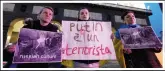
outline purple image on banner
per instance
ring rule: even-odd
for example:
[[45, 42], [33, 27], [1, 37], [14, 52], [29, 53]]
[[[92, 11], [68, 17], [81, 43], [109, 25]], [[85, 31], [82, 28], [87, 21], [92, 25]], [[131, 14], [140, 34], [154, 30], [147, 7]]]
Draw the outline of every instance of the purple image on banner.
[[16, 51], [15, 51], [13, 59], [13, 63], [46, 63], [57, 62], [61, 62], [61, 53], [62, 37], [62, 33], [55, 32], [43, 31], [31, 29], [23, 28], [20, 31], [20, 32], [17, 45], [16, 47]]
[[141, 27], [139, 28], [129, 28], [119, 29], [119, 33], [120, 33], [121, 40], [124, 46], [124, 48], [137, 49], [152, 48], [162, 48], [162, 45], [160, 41], [156, 35], [155, 34], [152, 28], [150, 27]]

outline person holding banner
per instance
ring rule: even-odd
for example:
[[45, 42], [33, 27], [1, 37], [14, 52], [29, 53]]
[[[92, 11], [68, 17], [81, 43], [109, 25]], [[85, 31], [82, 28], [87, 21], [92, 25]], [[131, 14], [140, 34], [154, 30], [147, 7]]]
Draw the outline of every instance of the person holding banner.
[[[77, 68], [99, 68], [100, 66], [100, 60], [74, 60], [73, 64], [74, 62], [74, 67]], [[87, 8], [83, 8], [79, 10], [78, 15], [78, 21], [89, 21], [89, 17], [90, 19], [89, 14], [89, 10]]]
[[[125, 59], [125, 63], [127, 68], [161, 68], [162, 66], [158, 60], [155, 54], [155, 52], [160, 52], [161, 50], [161, 48], [156, 48], [140, 49], [127, 49], [123, 48], [124, 57]], [[116, 31], [115, 35], [117, 39], [121, 40], [119, 32], [119, 29], [126, 28], [136, 28], [141, 26], [137, 24], [136, 23], [136, 19], [133, 11], [126, 11], [121, 17], [123, 21], [124, 19], [124, 24], [120, 26], [120, 28]]]
[[[37, 20], [34, 20], [30, 18], [31, 19], [27, 18], [29, 19], [25, 19], [25, 26], [24, 24], [23, 28], [26, 28], [38, 30], [48, 31], [57, 32], [58, 28], [58, 27], [50, 23], [53, 18], [54, 14], [54, 11], [52, 7], [49, 7], [47, 6], [45, 7], [41, 10], [37, 16]], [[26, 63], [18, 64], [17, 67], [20, 68], [46, 68], [50, 67], [57, 68], [61, 68], [62, 66], [61, 62], [56, 62], [58, 63]]]
[[[99, 68], [99, 60], [74, 60], [74, 67], [77, 68]], [[87, 8], [83, 8], [79, 10], [78, 15], [78, 21], [88, 21], [89, 19], [89, 12]]]

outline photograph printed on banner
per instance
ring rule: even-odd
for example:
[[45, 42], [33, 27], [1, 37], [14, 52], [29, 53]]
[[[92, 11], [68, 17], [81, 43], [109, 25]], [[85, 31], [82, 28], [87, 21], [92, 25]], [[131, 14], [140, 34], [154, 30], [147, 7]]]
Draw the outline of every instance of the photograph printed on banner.
[[16, 48], [16, 50], [14, 54], [13, 62], [16, 63], [42, 63], [57, 62], [61, 62], [61, 51], [62, 37], [62, 33], [53, 32], [45, 31], [41, 31], [32, 29], [22, 28], [19, 35], [18, 42]]
[[150, 27], [142, 27], [140, 28], [131, 28], [119, 29], [120, 34], [122, 42], [124, 46], [124, 48], [137, 49], [152, 48], [161, 48], [162, 46], [161, 42], [160, 41], [156, 35], [155, 34], [152, 28]]

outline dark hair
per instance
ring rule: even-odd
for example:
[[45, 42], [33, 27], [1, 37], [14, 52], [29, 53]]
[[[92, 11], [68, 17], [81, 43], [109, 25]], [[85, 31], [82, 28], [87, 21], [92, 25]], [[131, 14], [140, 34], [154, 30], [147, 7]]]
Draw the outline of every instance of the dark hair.
[[122, 20], [124, 20], [124, 17], [129, 13], [133, 13], [134, 15], [134, 12], [132, 11], [126, 11], [126, 13], [125, 11], [121, 17]]
[[38, 14], [41, 14], [42, 12], [45, 8], [50, 9], [53, 13], [54, 15], [54, 11], [53, 8], [49, 6], [46, 6], [43, 8], [42, 9]]

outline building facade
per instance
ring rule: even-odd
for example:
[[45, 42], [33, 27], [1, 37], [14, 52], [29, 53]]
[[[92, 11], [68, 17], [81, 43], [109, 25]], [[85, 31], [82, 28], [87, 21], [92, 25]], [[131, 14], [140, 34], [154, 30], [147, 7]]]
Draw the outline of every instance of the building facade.
[[[61, 24], [61, 21], [64, 20], [73, 20], [71, 21], [77, 20], [78, 16], [78, 13], [79, 9], [84, 7], [89, 9], [90, 13], [90, 18], [91, 20], [102, 21], [109, 21], [112, 23], [112, 27], [116, 29], [118, 29], [121, 23], [122, 25], [123, 23], [124, 22], [120, 18], [124, 11], [131, 10], [135, 12], [136, 16], [137, 23], [143, 26], [151, 25], [150, 24], [148, 16], [152, 15], [152, 13], [151, 11], [147, 9], [143, 9], [132, 7], [115, 4], [102, 4], [84, 3], [9, 3], [4, 3], [3, 6], [3, 45], [5, 45], [7, 43], [5, 42], [12, 43], [16, 41], [16, 37], [18, 37], [18, 35], [20, 28], [18, 28], [16, 27], [21, 25], [21, 24], [19, 25], [18, 23], [20, 19], [22, 24], [23, 22], [23, 19], [31, 17], [30, 18], [36, 19], [38, 13], [42, 8], [44, 6], [49, 6], [53, 7], [54, 11], [54, 16], [53, 21], [57, 22]], [[16, 28], [18, 29], [16, 30], [10, 30], [8, 29], [13, 29]], [[15, 27], [12, 26], [15, 25]]]

